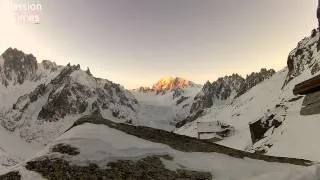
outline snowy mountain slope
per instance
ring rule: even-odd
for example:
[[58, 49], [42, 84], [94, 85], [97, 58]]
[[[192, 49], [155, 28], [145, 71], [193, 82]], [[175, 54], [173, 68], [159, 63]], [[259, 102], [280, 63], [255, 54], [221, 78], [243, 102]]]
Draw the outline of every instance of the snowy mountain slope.
[[163, 78], [158, 81], [151, 87], [141, 87], [133, 91], [137, 91], [141, 93], [145, 93], [152, 92], [158, 95], [158, 94], [163, 95], [167, 93], [181, 89], [184, 89], [190, 87], [200, 87], [202, 86], [193, 82], [180, 77], [166, 77], [168, 78]]
[[145, 93], [133, 92], [133, 93], [140, 105], [140, 109], [139, 109], [137, 121], [134, 124], [162, 129], [168, 130], [169, 131], [173, 130], [173, 126], [170, 124], [174, 121], [175, 117], [175, 114], [173, 108], [172, 109], [173, 104], [172, 93], [170, 93], [163, 95], [157, 95], [153, 93]]
[[[243, 95], [226, 104], [214, 105], [212, 108], [208, 109], [204, 116], [200, 117], [195, 121], [191, 123], [187, 124], [183, 127], [179, 128], [176, 132], [179, 134], [183, 134], [191, 136], [196, 138], [197, 132], [196, 126], [197, 122], [208, 122], [217, 120], [233, 125], [236, 129], [234, 136], [230, 137], [231, 138], [235, 137], [237, 139], [233, 142], [227, 143], [229, 138], [228, 139], [225, 140], [225, 145], [236, 148], [243, 149], [247, 144], [250, 140], [249, 128], [248, 123], [260, 117], [266, 110], [274, 105], [280, 101], [278, 96], [284, 79], [287, 73], [284, 69], [283, 71], [277, 72], [274, 76], [267, 80], [259, 84]], [[245, 138], [242, 140], [238, 138]]]
[[22, 139], [21, 139], [19, 135], [8, 131], [2, 127], [0, 127], [0, 173], [4, 172], [9, 168], [13, 166], [30, 158], [31, 157], [43, 148], [43, 147], [36, 144], [27, 143], [27, 142]]
[[140, 107], [137, 120], [134, 124], [156, 128], [163, 129], [170, 131], [174, 130], [175, 126], [175, 123], [180, 121], [188, 116], [194, 96], [200, 91], [200, 88], [197, 84], [196, 86], [192, 85], [192, 86], [180, 89], [180, 88], [173, 89], [165, 93], [158, 93], [151, 91], [148, 92], [144, 91], [136, 91], [138, 90], [131, 91], [139, 103]]
[[[106, 80], [93, 77], [89, 70], [84, 71], [78, 66], [58, 66], [48, 60], [37, 64], [35, 57], [14, 49], [8, 49], [0, 59], [0, 123], [0, 173], [7, 170], [11, 171], [10, 177], [21, 176], [26, 179], [60, 177], [100, 177], [118, 178], [131, 176], [144, 178], [161, 177], [168, 179], [185, 178], [202, 179], [318, 179], [319, 170], [317, 166], [303, 167], [289, 163], [308, 165], [308, 161], [285, 158], [264, 156], [259, 153], [270, 155], [308, 159], [320, 162], [320, 148], [318, 128], [320, 115], [301, 116], [301, 109], [304, 96], [296, 96], [291, 92], [296, 84], [318, 74], [319, 52], [319, 31], [313, 31], [311, 37], [303, 39], [288, 56], [288, 67], [276, 73], [272, 70], [263, 69], [257, 73], [253, 73], [244, 78], [236, 74], [219, 79], [213, 83], [207, 82], [203, 88], [189, 81], [179, 78], [162, 79], [151, 88], [143, 88], [129, 92], [119, 85]], [[197, 138], [197, 122], [213, 122], [220, 125], [233, 127], [234, 131], [220, 141], [219, 145], [186, 137], [156, 129], [162, 129]], [[268, 131], [252, 143], [249, 124], [256, 121]], [[81, 123], [75, 121], [84, 115], [89, 115], [99, 112], [104, 119], [98, 118], [99, 122]], [[198, 112], [202, 113], [189, 121], [185, 121], [182, 127], [175, 129], [175, 125]], [[253, 154], [221, 146], [222, 145], [255, 153]], [[21, 147], [26, 147], [24, 153]], [[113, 123], [121, 122], [126, 124]], [[290, 164], [278, 163], [285, 162]]]
[[58, 75], [61, 70], [62, 70], [62, 66], [58, 66], [53, 62], [46, 60], [42, 61], [41, 63], [37, 63], [36, 58], [31, 54], [28, 55], [16, 49], [8, 48], [0, 57], [0, 103], [0, 109], [4, 109], [11, 108], [13, 104], [17, 99], [18, 97], [31, 91], [39, 85], [43, 83], [47, 83], [51, 81], [51, 79]]
[[[139, 179], [143, 178], [152, 179], [174, 179], [178, 178], [187, 179], [237, 179], [241, 180], [254, 179], [271, 179], [288, 180], [303, 179], [310, 180], [318, 178], [318, 166], [307, 167], [283, 163], [269, 162], [247, 158], [238, 158], [215, 152], [210, 153], [198, 152], [186, 152], [177, 150], [165, 144], [152, 142], [123, 132], [118, 130], [119, 127], [126, 131], [125, 127], [115, 123], [108, 126], [100, 124], [85, 123], [81, 123], [65, 133], [42, 151], [28, 161], [15, 166], [7, 176], [16, 177], [20, 176], [24, 179], [43, 178], [71, 178], [80, 177], [93, 178], [122, 179], [135, 178]], [[151, 134], [152, 128], [145, 132], [134, 130], [134, 126], [126, 130], [140, 134], [148, 134], [155, 138], [162, 138], [162, 132]], [[176, 140], [171, 138], [172, 141], [180, 142], [178, 136]], [[100, 122], [109, 122], [105, 120]]]
[[[196, 123], [201, 122], [222, 121], [235, 127], [235, 133], [230, 137], [224, 139], [217, 143], [235, 148], [244, 150], [260, 152], [272, 155], [296, 157], [316, 160], [320, 160], [319, 152], [320, 146], [318, 139], [319, 135], [318, 126], [319, 115], [312, 115], [304, 116], [300, 114], [301, 109], [304, 96], [297, 96], [293, 95], [293, 89], [295, 85], [320, 73], [314, 70], [319, 59], [319, 53], [317, 48], [319, 33], [317, 33], [312, 36], [304, 39], [299, 43], [297, 48], [290, 53], [289, 60], [294, 56], [293, 67], [286, 68], [278, 72], [270, 78], [257, 85], [247, 92], [225, 105], [218, 104], [214, 104], [212, 108], [207, 109], [205, 115], [194, 122], [188, 124], [176, 130], [177, 133], [196, 137], [197, 134]], [[262, 139], [256, 143], [252, 144], [249, 126], [249, 123], [256, 121], [265, 117], [282, 116], [283, 112], [276, 111], [276, 108], [282, 106], [286, 107], [284, 118], [279, 127], [271, 126]], [[301, 51], [312, 55], [310, 58], [299, 53], [295, 55], [299, 49], [304, 49]]]
[[58, 76], [53, 79], [47, 84], [41, 84], [31, 92], [20, 97], [12, 108], [2, 114], [1, 122], [2, 126], [11, 131], [18, 131], [23, 139], [30, 141], [36, 141], [45, 144], [55, 138], [68, 128], [79, 115], [89, 114], [98, 109], [100, 109], [106, 117], [117, 120], [130, 121], [135, 117], [135, 111], [138, 107], [137, 101], [134, 98], [131, 93], [123, 89], [122, 87], [107, 80], [95, 78], [80, 69], [80, 66], [73, 66], [67, 65]]
[[213, 106], [223, 106], [230, 103], [234, 99], [240, 96], [249, 90], [253, 87], [267, 79], [273, 76], [275, 72], [273, 69], [268, 70], [263, 68], [260, 72], [254, 73], [249, 74], [245, 79], [238, 74], [234, 74], [230, 76], [226, 76], [221, 78], [211, 83], [208, 80], [205, 84], [202, 89], [195, 97], [191, 107], [189, 116], [182, 121], [177, 123], [176, 127], [179, 128], [186, 124], [186, 123], [191, 122], [203, 115], [205, 109], [209, 108]]

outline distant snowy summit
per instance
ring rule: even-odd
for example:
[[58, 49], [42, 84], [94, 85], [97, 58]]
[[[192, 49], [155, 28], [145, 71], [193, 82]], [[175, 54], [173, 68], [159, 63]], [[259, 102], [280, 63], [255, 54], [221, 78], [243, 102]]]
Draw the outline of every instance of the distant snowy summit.
[[179, 77], [166, 77], [168, 78], [163, 78], [161, 79], [157, 82], [150, 88], [151, 87], [141, 87], [135, 90], [142, 93], [144, 93], [153, 92], [159, 95], [160, 94], [162, 95], [168, 93], [168, 92], [172, 92], [180, 89], [184, 89], [190, 87], [201, 87], [201, 85], [199, 85], [189, 80]]

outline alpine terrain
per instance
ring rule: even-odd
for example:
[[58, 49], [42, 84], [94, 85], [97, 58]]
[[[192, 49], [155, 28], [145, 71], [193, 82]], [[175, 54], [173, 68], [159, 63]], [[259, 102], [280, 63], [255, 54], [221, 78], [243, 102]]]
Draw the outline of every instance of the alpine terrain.
[[304, 38], [289, 54], [286, 67], [279, 71], [263, 68], [257, 72], [253, 72], [244, 77], [238, 74], [232, 74], [216, 79], [209, 79], [203, 86], [181, 77], [163, 78], [150, 87], [145, 87], [129, 90], [120, 85], [105, 79], [95, 77], [88, 68], [84, 70], [78, 65], [58, 65], [49, 59], [38, 62], [36, 57], [14, 48], [8, 48], [0, 57], [0, 179], [119, 179], [145, 179], [236, 180], [267, 180], [271, 179], [282, 180], [315, 180], [320, 178], [320, 147], [318, 126], [320, 126], [319, 84], [320, 62], [320, 34], [318, 29], [314, 29], [309, 37]]

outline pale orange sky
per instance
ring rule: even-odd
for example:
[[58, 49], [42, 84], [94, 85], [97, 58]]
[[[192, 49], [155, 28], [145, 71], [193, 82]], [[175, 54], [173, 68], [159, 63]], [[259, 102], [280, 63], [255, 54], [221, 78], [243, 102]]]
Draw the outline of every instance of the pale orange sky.
[[121, 84], [128, 88], [133, 88], [152, 85], [158, 79], [169, 76], [179, 76], [201, 84], [208, 80], [212, 81], [221, 76], [236, 73], [243, 75], [259, 70], [263, 67], [279, 70], [285, 66], [288, 54], [303, 37], [310, 35], [312, 29], [316, 27], [316, 0], [220, 0], [161, 0], [156, 1], [142, 0], [71, 0], [67, 1], [57, 0], [38, 0], [42, 5], [41, 23], [36, 25], [32, 24], [16, 24], [9, 6], [10, 0], [0, 0], [0, 52], [11, 46], [21, 49], [38, 57], [38, 61], [49, 59], [63, 65], [68, 63], [81, 65], [84, 70], [88, 65], [95, 76], [108, 79]]

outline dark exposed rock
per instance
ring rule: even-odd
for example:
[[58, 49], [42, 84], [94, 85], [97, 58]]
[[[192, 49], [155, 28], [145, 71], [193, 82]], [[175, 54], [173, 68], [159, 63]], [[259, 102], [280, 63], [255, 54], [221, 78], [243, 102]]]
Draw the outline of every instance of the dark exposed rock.
[[87, 74], [91, 76], [92, 76], [92, 74], [89, 68], [89, 66], [86, 71]]
[[96, 165], [91, 163], [87, 166], [82, 166], [72, 165], [67, 161], [63, 159], [53, 158], [44, 157], [37, 160], [31, 161], [26, 164], [26, 169], [40, 173], [44, 177], [50, 180], [63, 179], [67, 180], [76, 179], [96, 179], [94, 180], [103, 179], [139, 179], [170, 180], [180, 179], [199, 180], [208, 180], [212, 179], [211, 173], [203, 172], [193, 171], [182, 169], [178, 169], [177, 171], [173, 171], [166, 169], [161, 160], [159, 156], [150, 156], [137, 161], [121, 160], [114, 162], [109, 163], [106, 168], [101, 168]]
[[44, 60], [38, 64], [36, 58], [31, 54], [26, 54], [18, 49], [8, 48], [2, 55], [3, 63], [1, 59], [0, 70], [0, 84], [5, 86], [12, 85], [18, 85], [22, 84], [27, 81], [35, 82], [39, 82], [39, 81], [43, 82], [46, 80], [50, 80], [53, 76], [53, 72], [57, 72], [61, 70], [62, 66], [57, 66], [56, 63], [52, 62], [48, 60]]
[[119, 117], [119, 111], [113, 111], [112, 113], [113, 117]]
[[186, 100], [190, 98], [191, 97], [182, 96], [176, 101], [176, 105], [179, 105]]
[[[281, 103], [275, 106], [272, 110], [268, 110], [263, 117], [254, 122], [249, 123], [249, 125], [251, 136], [252, 144], [253, 144], [252, 148], [253, 151], [257, 151], [261, 153], [268, 150], [266, 149], [273, 144], [270, 141], [270, 137], [272, 136], [275, 129], [280, 127], [285, 120], [287, 112], [288, 107]], [[264, 141], [263, 143], [258, 143], [257, 147], [256, 145], [254, 144], [261, 140], [265, 140]]]
[[[19, 112], [23, 112], [27, 109], [30, 104], [38, 100], [38, 98], [44, 95], [46, 91], [46, 87], [45, 84], [41, 84], [34, 90], [28, 94], [22, 96], [18, 98], [17, 102], [14, 104], [12, 109], [14, 110], [18, 110]], [[19, 121], [21, 116], [18, 116], [15, 120], [15, 121]]]
[[2, 80], [2, 84], [6, 86], [8, 85], [8, 81], [13, 81], [14, 84], [22, 84], [28, 78], [29, 78], [35, 74], [38, 68], [38, 66], [36, 58], [31, 54], [25, 54], [21, 51], [16, 49], [8, 48], [2, 55], [2, 56], [4, 60], [3, 69], [2, 69], [4, 76]]
[[17, 171], [14, 171], [7, 173], [3, 175], [0, 175], [0, 180], [20, 180], [21, 178], [21, 176], [19, 172]]
[[173, 99], [175, 99], [179, 97], [184, 93], [183, 89], [179, 89], [181, 88], [173, 90]]
[[48, 60], [43, 60], [40, 65], [42, 65], [45, 70], [50, 70], [48, 71], [54, 72], [58, 70], [58, 66], [56, 65], [57, 64]]
[[[89, 75], [85, 72], [79, 69], [81, 66], [71, 66], [70, 64], [59, 70], [60, 73], [47, 84], [41, 84], [30, 93], [20, 96], [17, 101], [13, 104], [13, 108], [4, 113], [1, 118], [1, 125], [11, 131], [15, 131], [19, 127], [21, 137], [28, 141], [33, 141], [41, 139], [43, 137], [39, 135], [39, 131], [43, 131], [30, 126], [30, 122], [35, 120], [34, 117], [37, 117], [38, 121], [37, 124], [47, 121], [51, 122], [58, 121], [67, 116], [93, 112], [98, 109], [105, 110], [106, 113], [117, 113], [117, 118], [127, 122], [132, 121], [136, 114], [138, 103], [132, 94], [119, 85], [104, 79], [99, 79]], [[37, 116], [33, 116], [32, 112], [38, 112]], [[44, 133], [52, 133], [45, 131], [44, 129]]]
[[191, 107], [190, 112], [191, 114], [195, 114], [193, 113], [203, 109], [211, 107], [213, 104], [212, 96], [213, 89], [210, 82], [208, 80], [204, 85], [201, 92], [194, 98], [194, 102]]
[[[183, 125], [183, 122], [192, 122], [189, 120], [196, 119], [191, 117], [197, 117], [198, 113], [197, 112], [211, 107], [214, 103], [216, 101], [226, 100], [230, 98], [236, 98], [240, 96], [258, 84], [274, 75], [275, 71], [272, 69], [268, 70], [264, 68], [259, 72], [247, 75], [246, 79], [242, 78], [239, 74], [234, 74], [231, 76], [227, 76], [220, 78], [216, 81], [212, 83], [208, 81], [206, 82], [201, 91], [201, 92], [196, 95], [193, 103], [190, 110], [190, 115], [187, 120], [181, 122]], [[237, 95], [235, 97], [231, 97], [232, 93]]]
[[40, 84], [36, 89], [29, 94], [30, 101], [33, 102], [38, 100], [38, 96], [39, 97], [44, 95], [46, 89], [45, 84]]
[[253, 144], [258, 141], [262, 139], [263, 138], [265, 133], [267, 132], [267, 130], [271, 128], [268, 124], [261, 121], [261, 119], [260, 119], [257, 121], [249, 124], [251, 136], [251, 141], [252, 139]]
[[315, 29], [313, 29], [311, 35], [312, 39], [313, 38], [317, 35], [317, 30]]
[[[70, 76], [71, 73], [79, 70], [80, 66], [72, 66], [68, 65], [70, 66], [66, 66], [56, 78], [52, 80], [48, 87], [52, 86], [53, 88], [49, 96], [48, 101], [42, 108], [38, 116], [39, 119], [43, 119], [49, 121], [56, 121], [64, 117], [69, 114], [80, 114], [84, 112], [89, 106], [88, 99], [97, 96], [96, 100], [92, 102], [91, 109], [94, 110], [100, 108], [104, 109], [108, 109], [111, 104], [117, 104], [129, 107], [132, 111], [136, 111], [133, 106], [139, 103], [134, 99], [130, 99], [127, 97], [127, 93], [119, 84], [115, 84], [109, 81], [103, 85], [103, 88], [98, 88], [92, 89], [92, 87], [88, 87], [72, 80]], [[118, 118], [125, 118], [125, 115], [121, 114], [117, 108], [112, 110], [114, 116]], [[118, 98], [118, 102], [115, 102], [114, 96]], [[101, 79], [96, 79], [94, 80], [98, 81]]]
[[189, 106], [191, 104], [185, 104], [181, 107], [184, 108], [185, 108]]
[[[298, 43], [297, 47], [290, 52], [288, 56], [287, 64], [288, 68], [288, 73], [284, 83], [283, 86], [284, 87], [293, 79], [298, 76], [307, 69], [311, 69], [311, 71], [312, 75], [320, 71], [319, 64], [318, 52], [319, 50], [319, 42], [317, 36], [319, 32], [318, 30], [314, 29], [310, 37], [307, 37], [303, 39]], [[317, 51], [313, 50], [316, 45]]]
[[211, 107], [216, 100], [226, 100], [230, 97], [232, 92], [238, 92], [241, 86], [245, 81], [241, 76], [237, 74], [233, 74], [232, 76], [226, 76], [222, 78], [218, 78], [218, 80], [212, 83], [211, 84], [208, 80], [203, 87], [201, 92], [194, 98], [194, 102], [191, 107], [190, 114], [192, 114], [200, 110], [202, 110]]
[[152, 89], [149, 87], [140, 87], [136, 90], [141, 93], [145, 93], [152, 92]]
[[54, 91], [49, 95], [48, 102], [43, 106], [41, 111], [39, 113], [38, 117], [39, 119], [43, 119], [49, 121], [56, 121], [64, 117], [69, 114], [74, 114], [83, 113], [86, 109], [88, 107], [88, 103], [86, 99], [88, 97], [90, 97], [91, 93], [89, 89], [84, 86], [77, 83], [73, 83], [71, 84], [65, 84], [62, 90], [58, 92]]
[[249, 75], [248, 74], [245, 80], [245, 83], [242, 84], [236, 97], [238, 97], [245, 93], [252, 88], [263, 81], [270, 78], [271, 77], [275, 74], [275, 70], [272, 69], [268, 70], [264, 68], [262, 68], [260, 72], [254, 72]]
[[77, 148], [70, 146], [72, 145], [66, 144], [61, 143], [59, 144], [54, 145], [51, 149], [51, 152], [58, 152], [62, 154], [66, 154], [74, 156], [80, 154], [79, 150]]
[[287, 101], [289, 102], [293, 102], [299, 100], [305, 96], [298, 96], [293, 98], [292, 98]]
[[311, 69], [311, 74], [313, 75], [320, 71], [320, 67], [318, 62], [314, 64]]
[[205, 110], [200, 110], [196, 112], [184, 119], [184, 120], [177, 122], [175, 126], [177, 127], [175, 128], [179, 128], [190, 122], [191, 122], [197, 119], [201, 116], [203, 115], [204, 111]]

